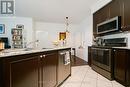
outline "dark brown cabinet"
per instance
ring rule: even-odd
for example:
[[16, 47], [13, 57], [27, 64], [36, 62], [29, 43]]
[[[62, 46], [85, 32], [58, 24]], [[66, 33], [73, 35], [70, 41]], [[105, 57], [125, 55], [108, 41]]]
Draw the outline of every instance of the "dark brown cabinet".
[[55, 87], [57, 82], [57, 76], [56, 78], [57, 74], [57, 68], [58, 58], [57, 51], [54, 52], [44, 53], [43, 54], [41, 57], [41, 75], [42, 87]]
[[122, 18], [123, 14], [122, 4], [122, 0], [114, 0], [109, 4], [110, 10], [110, 18], [116, 17], [117, 16], [121, 16]]
[[116, 17], [117, 16], [121, 16], [121, 29], [124, 30], [124, 19], [123, 6], [123, 0], [113, 0], [110, 4], [110, 18]]
[[4, 70], [3, 71], [4, 83], [4, 87], [39, 87], [39, 78], [38, 80], [39, 76], [39, 56], [35, 55], [33, 56], [20, 56], [7, 58], [3, 60], [3, 66]]
[[98, 21], [97, 17], [98, 13], [94, 13], [96, 14], [93, 14], [93, 34], [95, 38], [97, 35], [97, 27]]
[[99, 12], [95, 12], [97, 13], [93, 14], [93, 33], [94, 37], [98, 36], [97, 33], [97, 24], [100, 23], [99, 15], [100, 17]]
[[127, 51], [125, 50], [119, 49], [115, 49], [114, 52], [114, 61], [115, 59], [114, 66], [114, 76], [116, 80], [125, 85], [126, 79], [126, 63], [127, 55]]
[[110, 18], [112, 18], [116, 16], [121, 16], [121, 28], [123, 31], [130, 30], [130, 20], [127, 19], [130, 19], [130, 12], [129, 11], [130, 7], [129, 2], [130, 4], [130, 0], [113, 0], [110, 4]]
[[130, 0], [123, 0], [123, 14], [124, 18], [123, 16], [124, 20], [123, 19], [124, 23], [124, 29], [126, 30], [130, 30], [130, 19], [129, 21], [130, 17], [130, 14], [129, 9], [130, 11], [130, 7], [129, 3], [130, 5]]
[[107, 5], [105, 6], [93, 14], [93, 33], [94, 37], [98, 36], [97, 33], [97, 24], [98, 24], [105, 21], [109, 19], [110, 14], [109, 9], [109, 5]]
[[[4, 57], [0, 59], [0, 80], [1, 82], [0, 87], [56, 87], [60, 84], [58, 84], [58, 80], [62, 82], [61, 83], [71, 74], [71, 64], [65, 65], [63, 64], [64, 58], [66, 56], [58, 56], [58, 52], [61, 50], [56, 50], [52, 51], [49, 51], [33, 53], [20, 55], [7, 57], [4, 58]], [[58, 79], [58, 75], [61, 75], [61, 80]], [[66, 49], [63, 49], [70, 52], [70, 48]], [[59, 69], [60, 73], [58, 71]]]
[[129, 66], [130, 60], [129, 56], [130, 58], [130, 50], [126, 49], [115, 49], [114, 52], [114, 74], [115, 80], [116, 80], [127, 87], [130, 87], [130, 67]]
[[91, 46], [89, 46], [88, 49], [88, 65], [91, 66]]
[[128, 87], [130, 87], [130, 50], [128, 50], [128, 55], [127, 64], [126, 77], [126, 82]]
[[99, 19], [98, 22], [100, 23], [105, 21], [109, 19], [110, 15], [110, 11], [109, 4], [105, 6], [98, 11], [98, 16], [99, 14], [98, 19]]
[[102, 22], [110, 19], [117, 16], [121, 16], [121, 27], [122, 31], [129, 31], [130, 29], [130, 19], [129, 21], [130, 17], [130, 12], [129, 11], [130, 7], [129, 2], [130, 4], [130, 0], [112, 0], [111, 2], [99, 10], [93, 14], [93, 34], [95, 37], [99, 35], [96, 34], [97, 28], [97, 24], [101, 23]]
[[71, 75], [71, 64], [70, 63], [66, 65], [65, 66], [64, 59], [65, 61], [66, 52], [69, 52], [71, 56], [70, 50], [62, 50], [64, 51], [59, 51], [58, 57], [59, 55], [58, 62], [58, 85], [62, 83], [67, 77]]

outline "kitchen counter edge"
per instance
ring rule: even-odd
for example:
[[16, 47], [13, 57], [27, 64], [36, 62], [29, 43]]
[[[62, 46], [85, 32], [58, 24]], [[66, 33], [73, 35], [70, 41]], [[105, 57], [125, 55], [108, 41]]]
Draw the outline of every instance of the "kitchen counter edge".
[[29, 54], [36, 53], [44, 52], [55, 51], [67, 49], [71, 49], [71, 47], [58, 47], [58, 48], [44, 49], [36, 49], [28, 51], [23, 51], [25, 50], [21, 51], [18, 51], [17, 53], [17, 51], [13, 53], [14, 52], [2, 53], [1, 51], [0, 56], [0, 58], [7, 57], [16, 56]]

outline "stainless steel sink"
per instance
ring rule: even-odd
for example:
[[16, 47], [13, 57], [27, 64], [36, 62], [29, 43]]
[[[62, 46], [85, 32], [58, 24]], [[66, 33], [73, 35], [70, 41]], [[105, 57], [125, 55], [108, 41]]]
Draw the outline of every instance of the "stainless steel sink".
[[29, 51], [33, 50], [33, 48], [26, 48], [22, 51]]
[[24, 51], [30, 51], [34, 49], [32, 48], [26, 48], [24, 49], [10, 49], [1, 51], [1, 53], [8, 54], [15, 54], [20, 53]]
[[41, 48], [44, 49], [54, 49], [52, 48]]

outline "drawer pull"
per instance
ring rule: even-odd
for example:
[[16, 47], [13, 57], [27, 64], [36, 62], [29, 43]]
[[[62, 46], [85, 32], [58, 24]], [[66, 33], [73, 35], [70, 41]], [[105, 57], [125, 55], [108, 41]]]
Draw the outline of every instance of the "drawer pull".
[[44, 59], [46, 56], [47, 55], [43, 55]]
[[64, 55], [66, 53], [60, 53], [60, 55]]
[[44, 56], [40, 55], [40, 59], [41, 58]]

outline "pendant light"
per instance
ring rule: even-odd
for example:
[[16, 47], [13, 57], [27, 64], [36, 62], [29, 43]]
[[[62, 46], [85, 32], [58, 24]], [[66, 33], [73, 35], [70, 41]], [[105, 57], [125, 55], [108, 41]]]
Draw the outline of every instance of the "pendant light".
[[68, 29], [69, 25], [69, 20], [68, 22], [69, 18], [70, 17], [66, 17], [66, 24], [65, 22], [66, 26], [66, 31], [64, 32], [69, 33], [70, 33]]

